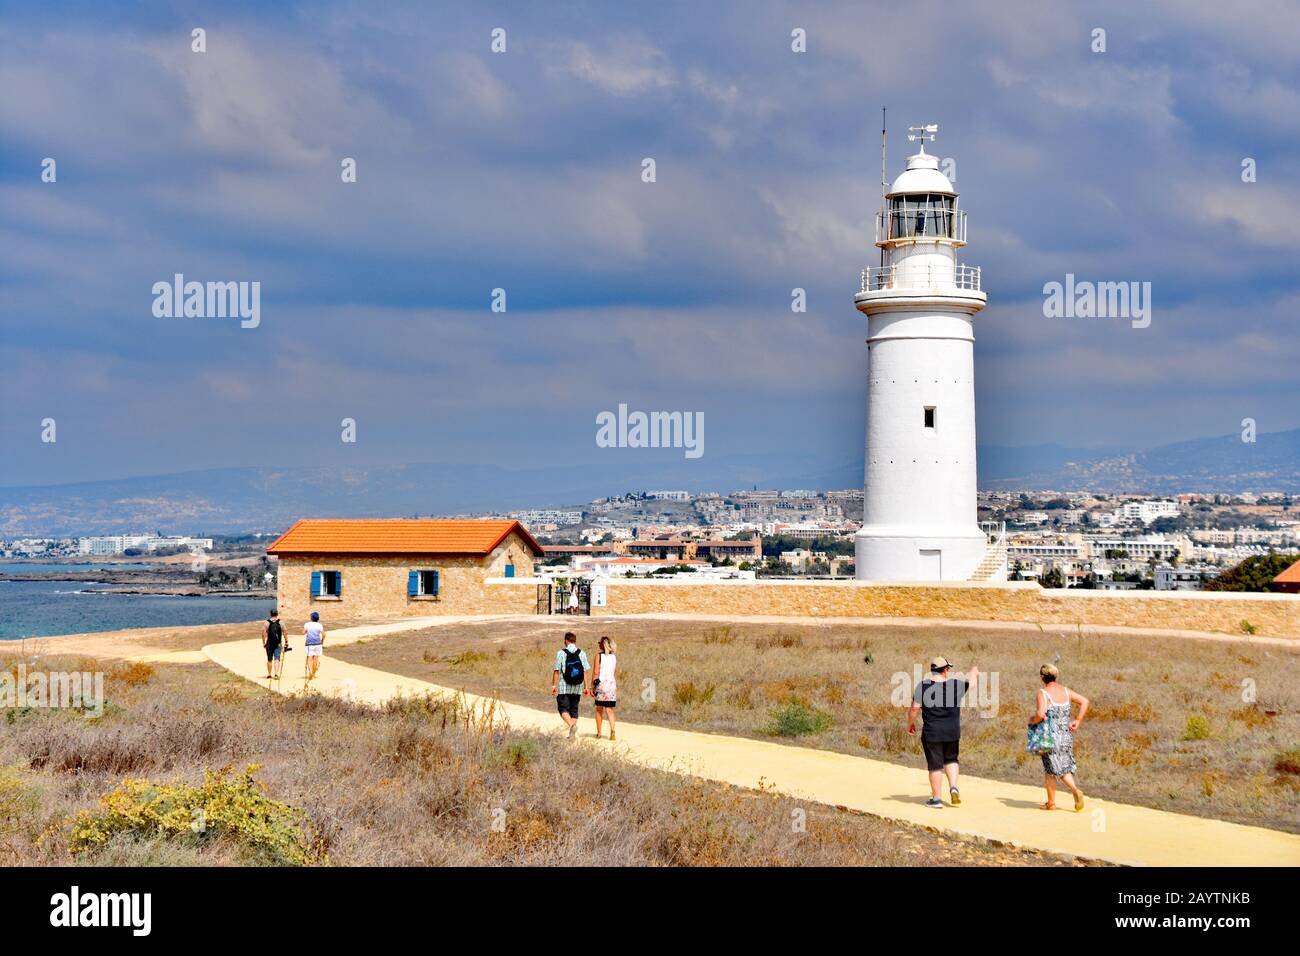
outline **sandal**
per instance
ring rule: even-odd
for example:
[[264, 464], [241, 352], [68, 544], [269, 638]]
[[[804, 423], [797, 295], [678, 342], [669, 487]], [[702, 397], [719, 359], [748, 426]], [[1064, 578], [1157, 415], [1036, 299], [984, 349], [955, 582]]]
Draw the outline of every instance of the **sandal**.
[[1079, 812], [1083, 810], [1084, 806], [1084, 798], [1081, 791], [1074, 796], [1074, 808], [1075, 812]]
[[1047, 802], [1040, 806], [1040, 809], [1045, 810], [1053, 810], [1057, 808], [1054, 802]]

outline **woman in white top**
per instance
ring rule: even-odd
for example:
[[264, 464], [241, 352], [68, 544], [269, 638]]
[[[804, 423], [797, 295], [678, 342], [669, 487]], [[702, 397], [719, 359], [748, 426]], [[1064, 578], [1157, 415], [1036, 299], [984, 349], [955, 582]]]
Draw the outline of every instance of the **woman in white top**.
[[609, 740], [615, 741], [615, 711], [617, 694], [616, 673], [617, 660], [615, 642], [607, 636], [602, 636], [599, 641], [599, 647], [595, 663], [595, 695], [597, 738], [601, 737], [603, 716], [608, 718], [610, 729]]

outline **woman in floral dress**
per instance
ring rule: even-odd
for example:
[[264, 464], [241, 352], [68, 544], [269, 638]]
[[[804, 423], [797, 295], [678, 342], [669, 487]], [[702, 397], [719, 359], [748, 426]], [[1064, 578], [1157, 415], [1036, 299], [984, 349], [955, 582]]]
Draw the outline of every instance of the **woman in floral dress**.
[[602, 735], [602, 718], [607, 718], [609, 723], [609, 740], [616, 741], [615, 726], [615, 709], [617, 701], [616, 669], [617, 663], [615, 642], [607, 636], [601, 636], [595, 664], [595, 697], [597, 738]]
[[[1041, 808], [1045, 810], [1055, 810], [1056, 782], [1057, 777], [1073, 793], [1075, 812], [1084, 808], [1084, 797], [1074, 778], [1077, 770], [1073, 748], [1073, 734], [1080, 726], [1089, 706], [1088, 699], [1059, 684], [1059, 669], [1050, 663], [1040, 667], [1040, 676], [1044, 685], [1036, 696], [1036, 713], [1029, 723], [1036, 724], [1048, 719], [1056, 744], [1051, 752], [1042, 754], [1047, 801]], [[1072, 705], [1077, 703], [1080, 707], [1077, 718], [1072, 719]]]

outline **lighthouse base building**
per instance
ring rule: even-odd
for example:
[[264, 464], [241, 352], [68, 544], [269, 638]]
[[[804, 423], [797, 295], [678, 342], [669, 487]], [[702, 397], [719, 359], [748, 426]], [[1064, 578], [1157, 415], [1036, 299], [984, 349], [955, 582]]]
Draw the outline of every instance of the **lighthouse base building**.
[[856, 538], [856, 578], [869, 581], [939, 581], [1006, 580], [1005, 534], [999, 529], [981, 527], [977, 518], [973, 317], [987, 304], [979, 269], [958, 263], [957, 250], [965, 245], [966, 221], [951, 183], [922, 145], [885, 196], [885, 207], [877, 222], [877, 245], [881, 250], [881, 266], [865, 270], [855, 304], [868, 318], [868, 369], [864, 523]]

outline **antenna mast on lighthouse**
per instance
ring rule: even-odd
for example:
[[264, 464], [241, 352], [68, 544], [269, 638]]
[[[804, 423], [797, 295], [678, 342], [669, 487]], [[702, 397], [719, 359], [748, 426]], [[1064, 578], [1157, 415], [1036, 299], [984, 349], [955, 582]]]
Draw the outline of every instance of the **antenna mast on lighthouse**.
[[[881, 173], [881, 194], [880, 221], [881, 225], [885, 222], [886, 206], [887, 178], [886, 147], [886, 122], [887, 108], [882, 107]], [[880, 264], [883, 268], [886, 263], [885, 250], [882, 246], [880, 256]]]

